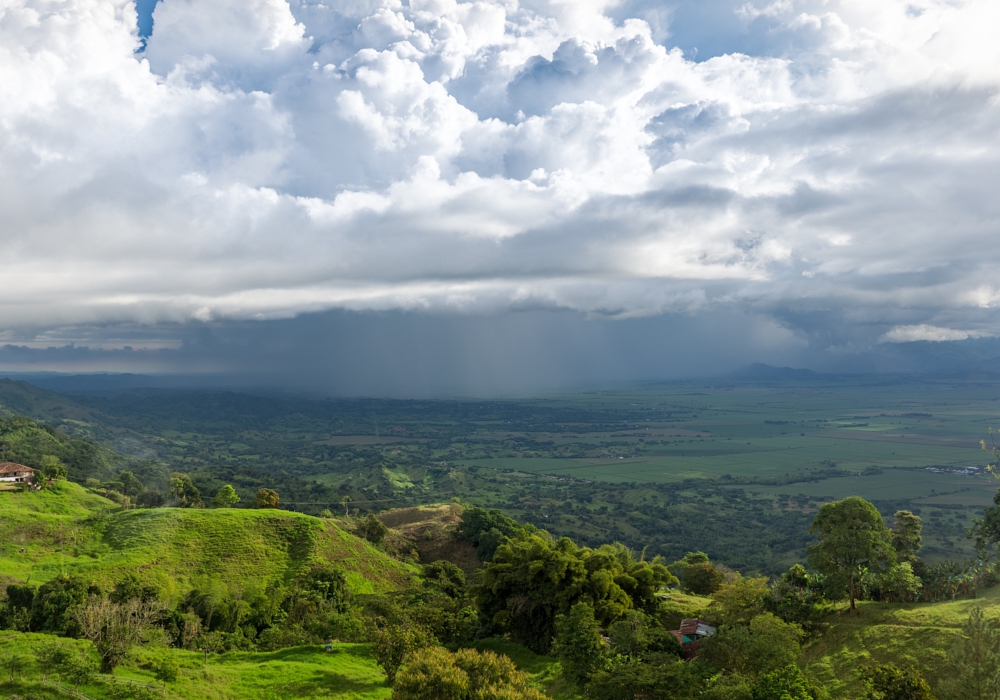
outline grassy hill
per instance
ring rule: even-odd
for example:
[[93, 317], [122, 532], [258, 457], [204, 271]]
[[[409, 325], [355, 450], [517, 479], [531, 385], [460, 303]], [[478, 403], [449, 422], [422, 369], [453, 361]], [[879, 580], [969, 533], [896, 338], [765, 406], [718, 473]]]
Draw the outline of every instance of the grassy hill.
[[474, 547], [461, 534], [458, 529], [461, 522], [462, 506], [455, 503], [435, 504], [384, 511], [377, 516], [394, 534], [411, 544], [417, 552], [420, 563], [424, 564], [439, 560], [447, 560], [469, 572], [481, 566]]
[[825, 619], [826, 629], [806, 645], [799, 663], [810, 677], [825, 687], [833, 698], [853, 699], [862, 696], [862, 686], [857, 677], [857, 668], [866, 662], [893, 663], [901, 666], [912, 665], [921, 670], [934, 689], [948, 673], [947, 658], [948, 651], [960, 637], [960, 629], [973, 607], [982, 606], [987, 617], [995, 621], [1000, 620], [1000, 587], [978, 591], [977, 598], [933, 603], [908, 604], [858, 603], [859, 615], [837, 612]]
[[[169, 658], [178, 663], [180, 672], [177, 681], [167, 685], [164, 697], [188, 700], [279, 700], [286, 698], [309, 698], [315, 700], [381, 700], [392, 695], [383, 673], [369, 654], [365, 645], [335, 643], [331, 652], [315, 646], [294, 647], [268, 653], [232, 652], [210, 656], [207, 663], [200, 653], [165, 647], [145, 647], [117, 671], [114, 682], [124, 684], [133, 682], [153, 684], [158, 690], [162, 688], [149, 669], [158, 661]], [[2, 696], [11, 692], [41, 698], [63, 698], [41, 683], [41, 672], [34, 660], [34, 651], [54, 642], [49, 635], [0, 632], [0, 655], [10, 651], [25, 659], [21, 678], [13, 683], [2, 683]], [[79, 687], [86, 695], [102, 700], [111, 697], [106, 683], [93, 682]], [[90, 644], [77, 640], [61, 641], [87, 651]]]
[[100, 584], [111, 584], [129, 571], [173, 594], [182, 594], [197, 580], [212, 579], [232, 588], [289, 579], [312, 562], [324, 560], [340, 564], [347, 573], [349, 587], [357, 593], [379, 592], [400, 587], [415, 569], [392, 558], [328, 520], [282, 510], [215, 509], [209, 510], [166, 508], [127, 511], [71, 482], [59, 482], [52, 490], [28, 493], [0, 492], [0, 583], [18, 581], [44, 582], [63, 572], [81, 574]]

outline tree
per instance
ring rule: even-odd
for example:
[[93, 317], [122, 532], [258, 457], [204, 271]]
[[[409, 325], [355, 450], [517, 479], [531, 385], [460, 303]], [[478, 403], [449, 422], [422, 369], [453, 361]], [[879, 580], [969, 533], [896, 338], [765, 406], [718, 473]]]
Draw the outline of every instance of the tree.
[[75, 616], [84, 637], [93, 643], [100, 657], [100, 673], [113, 673], [115, 668], [122, 662], [133, 647], [140, 643], [161, 612], [161, 607], [154, 601], [145, 601], [134, 598], [121, 603], [116, 603], [107, 598], [93, 596], [89, 599], [86, 605], [78, 608]]
[[454, 656], [456, 665], [466, 673], [469, 678], [469, 700], [544, 700], [546, 695], [531, 687], [528, 675], [518, 669], [508, 656], [488, 651], [478, 651], [474, 649], [459, 649]]
[[196, 646], [204, 655], [204, 666], [207, 668], [209, 654], [221, 652], [225, 646], [225, 640], [222, 633], [215, 631], [205, 631], [199, 635], [195, 641]]
[[698, 653], [699, 657], [728, 671], [756, 680], [764, 674], [784, 668], [794, 663], [800, 653], [800, 641], [803, 635], [801, 627], [793, 623], [787, 623], [770, 613], [765, 613], [754, 618], [748, 626], [742, 625], [722, 627], [717, 633], [702, 642]]
[[929, 686], [918, 670], [912, 667], [900, 668], [892, 664], [876, 664], [862, 667], [860, 671], [860, 677], [867, 687], [866, 700], [934, 700]]
[[43, 681], [49, 675], [58, 672], [63, 666], [69, 657], [71, 652], [65, 643], [58, 642], [49, 642], [37, 649], [35, 653], [35, 659], [43, 674]]
[[325, 608], [338, 612], [346, 612], [349, 592], [348, 591], [346, 574], [343, 569], [327, 564], [318, 564], [311, 567], [298, 581], [302, 593], [308, 594], [312, 599], [322, 603]]
[[79, 636], [80, 632], [78, 623], [75, 618], [75, 612], [78, 606], [83, 605], [91, 595], [99, 594], [99, 590], [93, 587], [82, 578], [63, 574], [45, 583], [36, 591], [32, 602], [31, 617], [31, 630], [71, 636]]
[[213, 507], [218, 508], [232, 508], [242, 500], [231, 485], [227, 484], [220, 488], [213, 500]]
[[650, 635], [650, 626], [645, 614], [639, 611], [631, 610], [626, 612], [623, 619], [612, 624], [608, 629], [608, 637], [612, 648], [616, 653], [638, 659], [649, 647], [651, 642]]
[[67, 467], [63, 464], [59, 458], [53, 455], [43, 455], [40, 462], [42, 479], [40, 483], [46, 486], [49, 481], [64, 480], [68, 477]]
[[535, 532], [533, 526], [523, 526], [497, 509], [488, 510], [473, 506], [465, 508], [462, 512], [462, 521], [459, 527], [462, 534], [477, 550], [477, 555], [481, 561], [486, 562], [491, 561], [498, 546], [507, 539], [513, 537], [523, 530], [529, 532]]
[[473, 649], [462, 649], [453, 654], [440, 647], [431, 647], [414, 653], [400, 671], [393, 685], [392, 700], [544, 700], [545, 695], [529, 686], [528, 675], [518, 670], [508, 657], [488, 651], [480, 652]]
[[145, 492], [145, 487], [141, 481], [130, 471], [124, 470], [118, 474], [117, 480], [121, 487], [119, 490], [122, 494], [126, 495], [135, 500]]
[[482, 617], [487, 624], [511, 635], [513, 639], [539, 653], [547, 652], [554, 634], [555, 615], [568, 613], [575, 603], [585, 601], [592, 605], [598, 623], [606, 626], [619, 619], [627, 609], [653, 607], [658, 589], [675, 579], [662, 563], [637, 561], [626, 548], [608, 545], [595, 549], [577, 547], [569, 538], [561, 538], [554, 542], [540, 535], [523, 533], [500, 545], [483, 570], [482, 583], [475, 588], [475, 598]]
[[809, 548], [809, 563], [820, 572], [830, 576], [840, 576], [847, 580], [851, 610], [855, 611], [856, 585], [865, 568], [878, 570], [894, 562], [895, 558], [890, 542], [890, 535], [880, 514], [873, 504], [859, 497], [853, 496], [845, 499], [824, 504], [820, 509], [810, 528], [810, 533], [817, 536], [820, 541]]
[[98, 663], [89, 655], [77, 649], [73, 649], [60, 664], [60, 669], [62, 677], [74, 686], [74, 690], [78, 689], [80, 685], [88, 683], [98, 669]]
[[189, 475], [177, 472], [172, 472], [170, 476], [171, 494], [177, 501], [178, 507], [187, 508], [203, 508], [204, 504], [200, 492], [194, 485]]
[[458, 598], [465, 589], [466, 581], [465, 573], [455, 564], [446, 560], [438, 560], [423, 566], [423, 571], [425, 582], [438, 588], [451, 598]]
[[[696, 700], [702, 697], [703, 682], [699, 675], [698, 664], [690, 664], [676, 659], [664, 664], [638, 663], [620, 664], [606, 671], [600, 671], [593, 676], [587, 688], [586, 697], [590, 700], [659, 700], [668, 698], [672, 700]], [[729, 700], [733, 696], [724, 696]]]
[[279, 494], [274, 490], [267, 488], [262, 488], [257, 491], [251, 507], [263, 509], [274, 509], [279, 508], [280, 503]]
[[941, 693], [944, 700], [997, 700], [1000, 696], [1000, 633], [995, 624], [986, 618], [981, 608], [975, 607], [962, 627], [962, 637], [949, 652], [948, 659], [951, 672], [942, 684]]
[[7, 672], [9, 677], [9, 682], [13, 683], [16, 677], [21, 676], [26, 659], [23, 655], [17, 653], [10, 650], [4, 650], [0, 655], [0, 661]]
[[31, 620], [31, 612], [36, 591], [33, 586], [26, 584], [8, 584], [6, 591], [6, 602], [0, 606], [0, 628], [14, 629], [18, 631], [26, 632], [30, 630]]
[[357, 535], [377, 546], [381, 544], [389, 530], [374, 514], [369, 513], [365, 518], [358, 521], [355, 530]]
[[608, 655], [608, 650], [604, 643], [600, 627], [594, 615], [594, 608], [589, 603], [581, 602], [572, 606], [568, 614], [556, 615], [555, 626], [556, 632], [553, 647], [554, 654], [560, 660], [564, 675], [581, 689], [595, 672], [601, 669]]
[[922, 587], [921, 579], [916, 576], [909, 561], [890, 566], [887, 571], [878, 578], [878, 584], [881, 590], [883, 598], [886, 602], [907, 602], [913, 600]]
[[375, 629], [371, 635], [372, 653], [376, 660], [386, 674], [387, 681], [392, 685], [395, 681], [397, 673], [409, 654], [432, 643], [433, 637], [423, 628], [411, 625], [392, 624], [387, 626]]
[[416, 652], [393, 682], [392, 700], [462, 700], [468, 696], [469, 686], [469, 679], [467, 674], [455, 665], [453, 654], [440, 647], [432, 647]]
[[682, 574], [683, 589], [692, 594], [705, 596], [713, 594], [722, 584], [725, 577], [712, 563], [707, 561], [690, 564], [684, 567]]
[[751, 700], [815, 700], [818, 696], [800, 669], [794, 663], [783, 668], [762, 675], [752, 688], [750, 694]]
[[154, 666], [154, 677], [164, 684], [164, 691], [166, 687], [166, 684], [176, 682], [179, 676], [179, 666], [177, 660], [170, 658], [166, 658], [157, 662]]
[[178, 632], [176, 642], [179, 648], [186, 649], [198, 638], [201, 632], [202, 624], [201, 618], [196, 614], [192, 612], [184, 612], [179, 615], [177, 620]]
[[764, 603], [770, 591], [766, 577], [740, 577], [730, 583], [723, 583], [717, 591], [712, 595], [713, 601], [710, 607], [712, 618], [722, 624], [728, 625], [741, 624], [748, 624], [754, 617], [762, 612]]
[[765, 601], [765, 607], [785, 621], [805, 625], [810, 623], [822, 597], [821, 593], [812, 586], [811, 579], [802, 565], [796, 564], [772, 584], [769, 597]]
[[894, 514], [895, 520], [891, 533], [891, 542], [899, 561], [912, 563], [917, 557], [917, 552], [921, 549], [922, 535], [922, 521], [920, 517], [907, 510], [899, 510]]

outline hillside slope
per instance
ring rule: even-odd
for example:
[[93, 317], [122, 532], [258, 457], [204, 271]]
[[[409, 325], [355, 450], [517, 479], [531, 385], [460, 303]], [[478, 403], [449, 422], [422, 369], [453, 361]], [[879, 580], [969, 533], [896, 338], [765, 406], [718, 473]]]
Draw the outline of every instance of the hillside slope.
[[1000, 586], [978, 591], [977, 598], [934, 603], [894, 604], [858, 602], [859, 614], [837, 613], [826, 618], [827, 629], [806, 645], [799, 663], [810, 677], [828, 690], [832, 698], [854, 699], [862, 696], [863, 688], [857, 677], [857, 668], [867, 662], [892, 663], [902, 666], [912, 665], [921, 670], [935, 690], [948, 673], [947, 656], [949, 650], [960, 637], [960, 629], [973, 608], [980, 606], [990, 620], [1000, 621]]
[[290, 579], [313, 562], [330, 561], [345, 568], [350, 588], [359, 594], [399, 588], [414, 570], [326, 520], [282, 510], [215, 509], [209, 510], [166, 508], [127, 511], [71, 482], [58, 482], [51, 491], [20, 493], [0, 492], [0, 584], [19, 581], [45, 582], [62, 572], [79, 573], [100, 584], [111, 584], [129, 571], [173, 594], [181, 594], [200, 580], [210, 579], [234, 589]]

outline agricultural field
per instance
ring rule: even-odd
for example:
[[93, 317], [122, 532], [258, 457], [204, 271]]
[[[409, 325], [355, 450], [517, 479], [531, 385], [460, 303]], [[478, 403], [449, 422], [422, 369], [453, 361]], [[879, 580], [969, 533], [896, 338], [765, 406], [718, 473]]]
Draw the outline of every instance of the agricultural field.
[[204, 494], [230, 482], [246, 500], [262, 485], [280, 491], [284, 508], [315, 514], [325, 511], [352, 514], [453, 500], [500, 508], [514, 517], [592, 545], [610, 538], [672, 558], [698, 548], [737, 568], [773, 573], [804, 557], [812, 515], [824, 501], [857, 494], [874, 502], [886, 517], [904, 507], [925, 518], [925, 557], [960, 559], [974, 553], [963, 531], [989, 504], [1000, 483], [985, 471], [988, 456], [978, 445], [1000, 421], [1000, 382], [978, 379], [811, 375], [740, 378], [650, 384], [499, 400], [322, 400], [222, 392], [138, 390], [60, 394], [0, 379], [0, 404], [10, 413], [26, 413], [54, 424], [59, 432], [100, 442], [131, 461], [151, 488], [165, 489], [167, 471], [188, 472]]

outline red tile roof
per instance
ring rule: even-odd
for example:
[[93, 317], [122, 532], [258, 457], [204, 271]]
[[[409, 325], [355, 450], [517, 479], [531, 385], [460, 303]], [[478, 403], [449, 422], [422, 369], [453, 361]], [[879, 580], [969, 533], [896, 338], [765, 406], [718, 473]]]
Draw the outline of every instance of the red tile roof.
[[6, 462], [0, 463], [0, 474], [15, 473], [24, 473], [22, 472], [35, 473], [34, 469], [30, 467], [16, 463], [10, 462]]

